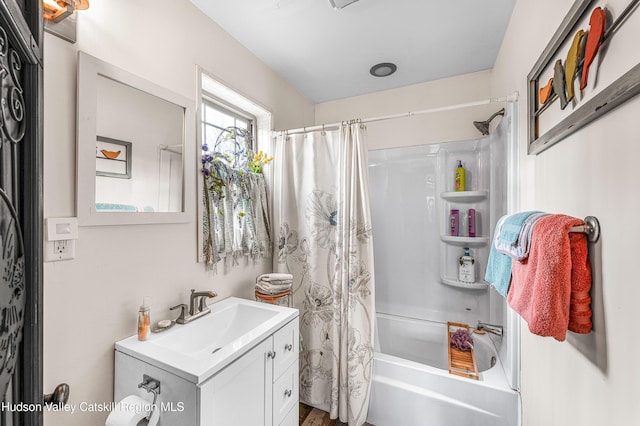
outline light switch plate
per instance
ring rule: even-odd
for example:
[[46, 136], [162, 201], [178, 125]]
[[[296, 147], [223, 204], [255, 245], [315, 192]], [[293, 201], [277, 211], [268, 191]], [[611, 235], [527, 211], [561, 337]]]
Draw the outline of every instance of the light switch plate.
[[77, 218], [73, 217], [66, 218], [48, 218], [45, 220], [47, 241], [78, 239], [78, 225]]

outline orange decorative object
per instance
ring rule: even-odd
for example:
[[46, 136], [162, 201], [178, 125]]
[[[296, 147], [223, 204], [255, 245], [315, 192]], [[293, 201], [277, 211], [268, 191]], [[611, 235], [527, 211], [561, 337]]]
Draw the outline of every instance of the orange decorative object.
[[553, 78], [550, 78], [547, 84], [543, 87], [539, 89], [539, 98], [540, 104], [544, 104], [550, 99], [552, 94], [553, 94]]
[[586, 87], [588, 79], [589, 69], [600, 47], [602, 38], [605, 31], [606, 13], [602, 8], [598, 7], [592, 13], [589, 24], [590, 24], [590, 29], [587, 35], [587, 38], [584, 57], [584, 63], [582, 71], [582, 75], [580, 85], [580, 90], [582, 90]]
[[115, 159], [120, 155], [121, 151], [109, 151], [105, 149], [102, 149], [101, 152], [106, 158], [111, 159]]

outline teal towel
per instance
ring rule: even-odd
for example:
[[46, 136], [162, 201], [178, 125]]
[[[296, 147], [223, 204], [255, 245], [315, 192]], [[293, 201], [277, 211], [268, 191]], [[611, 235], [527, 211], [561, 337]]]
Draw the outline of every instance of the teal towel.
[[[534, 211], [527, 211], [506, 216], [498, 237], [499, 241], [504, 244], [515, 245], [518, 239], [519, 234], [527, 218], [534, 214], [540, 212]], [[499, 229], [497, 226], [495, 230]]]
[[494, 240], [498, 238], [498, 230], [500, 229], [502, 222], [509, 216], [503, 216], [498, 221], [496, 225], [496, 229], [494, 238], [491, 242], [491, 247], [484, 279], [491, 284], [499, 294], [506, 298], [511, 278], [511, 263], [512, 259], [508, 256], [497, 252], [495, 242]]

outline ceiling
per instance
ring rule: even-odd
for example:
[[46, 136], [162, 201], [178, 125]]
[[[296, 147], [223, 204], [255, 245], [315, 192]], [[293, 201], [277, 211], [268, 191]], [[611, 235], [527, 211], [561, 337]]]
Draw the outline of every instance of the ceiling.
[[[484, 70], [492, 69], [516, 0], [360, 0], [338, 10], [332, 8], [328, 0], [190, 0], [199, 8], [270, 67], [311, 100], [318, 103]], [[369, 74], [369, 69], [379, 62], [394, 62], [398, 68], [396, 73], [388, 77], [375, 77]]]

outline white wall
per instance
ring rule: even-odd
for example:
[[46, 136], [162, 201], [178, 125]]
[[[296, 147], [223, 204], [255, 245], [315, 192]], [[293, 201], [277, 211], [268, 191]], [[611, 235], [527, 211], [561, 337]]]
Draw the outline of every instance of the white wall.
[[[205, 272], [203, 265], [196, 263], [197, 226], [195, 215], [189, 224], [89, 227], [80, 227], [75, 260], [44, 265], [44, 381], [45, 391], [51, 391], [58, 383], [65, 382], [71, 386], [71, 404], [111, 402], [113, 395], [113, 343], [136, 332], [136, 311], [144, 295], [151, 296], [152, 320], [170, 317], [168, 307], [187, 301], [190, 288], [216, 290], [222, 298], [232, 295], [251, 297], [254, 277], [270, 268], [270, 261], [240, 267], [231, 273], [214, 275]], [[293, 128], [313, 124], [313, 105], [193, 6], [188, 0], [93, 1], [89, 10], [81, 12], [78, 18], [78, 43], [73, 45], [49, 34], [45, 35], [44, 62], [45, 123], [44, 128], [45, 161], [44, 188], [45, 217], [75, 216], [75, 136], [77, 51], [81, 50], [189, 98], [195, 99], [196, 78], [195, 65], [200, 65], [225, 83], [273, 112], [275, 128]], [[75, 414], [45, 413], [45, 425], [103, 425], [107, 413], [76, 412]]]
[[[586, 342], [589, 350], [579, 350], [577, 344], [531, 335], [523, 321], [522, 328], [522, 390], [524, 426], [555, 425], [597, 426], [602, 425], [628, 426], [640, 424], [640, 366], [640, 339], [636, 338], [637, 302], [640, 298], [640, 287], [630, 274], [637, 263], [637, 242], [640, 235], [632, 215], [640, 208], [640, 199], [637, 195], [638, 174], [635, 163], [640, 152], [637, 125], [640, 97], [636, 97], [538, 156], [526, 156], [526, 77], [572, 4], [571, 0], [533, 2], [520, 0], [516, 6], [491, 78], [491, 91], [493, 96], [517, 90], [523, 95], [520, 111], [521, 187], [521, 209], [538, 209], [581, 217], [593, 215], [599, 218], [602, 230], [601, 244], [597, 249], [601, 254], [601, 293], [596, 290], [592, 308], [598, 317], [592, 337], [572, 340]], [[606, 57], [607, 67], [629, 68], [618, 57], [635, 54], [637, 49], [628, 50], [620, 46], [626, 42], [636, 43], [640, 34], [637, 11], [620, 33], [613, 38]], [[590, 352], [597, 352], [596, 362], [590, 360]], [[614, 18], [620, 14], [620, 8], [613, 7]]]
[[[320, 104], [316, 105], [315, 124], [329, 124], [357, 118], [363, 119], [411, 112], [489, 99], [490, 72], [484, 71], [476, 73], [419, 84]], [[475, 120], [484, 120], [499, 108], [494, 105], [481, 106], [377, 122], [367, 123], [367, 145], [370, 150], [477, 138], [480, 134], [471, 123]]]

